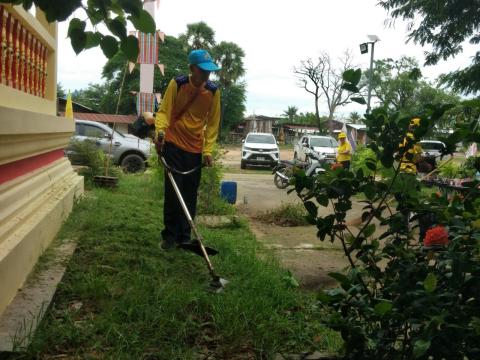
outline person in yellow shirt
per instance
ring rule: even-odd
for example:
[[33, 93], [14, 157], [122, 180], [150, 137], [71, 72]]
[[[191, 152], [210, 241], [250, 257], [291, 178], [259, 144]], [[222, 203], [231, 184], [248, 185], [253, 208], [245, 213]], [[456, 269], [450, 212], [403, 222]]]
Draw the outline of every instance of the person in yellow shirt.
[[342, 164], [343, 168], [347, 170], [349, 170], [351, 161], [351, 155], [352, 149], [350, 144], [347, 140], [346, 138], [346, 134], [344, 132], [340, 132], [338, 136], [338, 141], [339, 139], [340, 143], [337, 149], [337, 162], [341, 164]]
[[417, 164], [421, 159], [422, 149], [418, 142], [416, 142], [413, 132], [415, 128], [420, 125], [420, 118], [414, 118], [410, 120], [409, 129], [403, 141], [403, 143], [399, 144], [399, 150], [407, 146], [407, 143], [412, 143], [413, 141], [413, 146], [406, 151], [402, 158], [400, 165], [400, 172], [407, 173], [417, 175]]
[[[190, 75], [178, 76], [170, 81], [155, 117], [155, 142], [157, 150], [164, 157], [167, 164], [176, 169], [184, 172], [195, 168], [199, 169], [191, 174], [185, 175], [174, 174], [175, 181], [189, 210], [191, 217], [195, 217], [196, 211], [198, 188], [200, 183], [202, 159], [206, 166], [213, 166], [212, 149], [217, 137], [220, 120], [220, 91], [215, 83], [209, 81], [210, 72], [221, 70], [213, 61], [209, 53], [204, 50], [193, 50], [188, 56]], [[161, 233], [163, 249], [169, 249], [173, 247], [191, 242], [191, 230], [168, 176], [165, 175], [164, 218], [164, 228]]]

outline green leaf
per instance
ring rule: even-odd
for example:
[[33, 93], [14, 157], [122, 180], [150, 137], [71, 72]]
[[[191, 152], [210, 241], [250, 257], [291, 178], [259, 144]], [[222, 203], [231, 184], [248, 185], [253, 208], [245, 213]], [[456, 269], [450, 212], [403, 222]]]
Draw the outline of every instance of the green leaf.
[[429, 273], [425, 279], [423, 283], [425, 290], [429, 293], [433, 293], [431, 292], [435, 291], [437, 284], [437, 278], [434, 273]]
[[83, 21], [77, 18], [74, 18], [70, 21], [69, 26], [67, 33], [67, 37], [71, 37], [72, 33], [78, 31], [84, 32], [86, 25], [87, 24]]
[[135, 16], [133, 15], [128, 17], [128, 19], [132, 22], [136, 29], [144, 33], [154, 33], [156, 30], [156, 25], [154, 20], [150, 14], [146, 11], [142, 9], [140, 12], [139, 16]]
[[111, 58], [117, 53], [118, 49], [118, 41], [113, 37], [108, 35], [104, 37], [103, 38], [100, 43], [100, 46], [103, 52], [107, 58]]
[[374, 224], [369, 224], [365, 229], [363, 232], [363, 234], [365, 237], [369, 237], [369, 236], [373, 235], [376, 229], [376, 225]]
[[350, 100], [357, 103], [364, 105], [366, 105], [367, 104], [364, 98], [362, 97], [351, 97]]
[[315, 217], [317, 216], [317, 209], [318, 209], [316, 205], [311, 201], [308, 201], [304, 202], [304, 205], [309, 214]]
[[135, 62], [137, 61], [138, 54], [139, 52], [139, 48], [138, 41], [136, 37], [132, 35], [129, 35], [129, 36], [121, 41], [121, 45], [120, 46], [122, 51], [127, 57], [130, 61]]
[[376, 169], [376, 162], [371, 160], [366, 159], [365, 164], [370, 170], [375, 171]]
[[322, 206], [327, 207], [329, 202], [328, 196], [325, 194], [320, 194], [316, 196], [316, 198], [317, 202]]
[[87, 36], [85, 32], [80, 29], [76, 29], [71, 31], [70, 35], [71, 43], [73, 49], [77, 55], [83, 50], [85, 49], [87, 41]]
[[336, 272], [332, 272], [328, 274], [328, 275], [339, 282], [343, 289], [347, 289], [349, 288], [351, 284], [349, 279], [348, 278], [348, 277], [343, 274]]
[[353, 83], [351, 84], [356, 85], [360, 82], [361, 76], [361, 69], [353, 70], [355, 69], [347, 69], [343, 74], [343, 80], [346, 82]]
[[343, 83], [342, 86], [342, 88], [353, 93], [358, 93], [359, 91], [359, 89], [354, 85], [350, 83]]
[[123, 18], [119, 17], [116, 18], [112, 20], [111, 20], [106, 23], [107, 27], [111, 32], [113, 34], [117, 36], [122, 40], [127, 37], [127, 32], [126, 25]]
[[140, 13], [142, 9], [142, 1], [140, 0], [116, 0], [116, 1], [121, 8], [127, 13], [137, 16], [139, 16]]
[[430, 340], [426, 340], [418, 339], [420, 340], [416, 340], [414, 344], [413, 354], [415, 358], [418, 358], [422, 356], [427, 352], [431, 345], [431, 341]]
[[368, 183], [364, 185], [363, 190], [364, 193], [367, 199], [372, 200], [375, 198], [376, 194], [376, 189], [374, 184], [372, 183]]
[[86, 34], [86, 40], [85, 49], [87, 49], [95, 47], [99, 45], [102, 39], [102, 35], [99, 33], [94, 33], [89, 31], [89, 32], [84, 33]]
[[382, 316], [389, 312], [393, 308], [393, 304], [391, 302], [384, 300], [383, 300], [376, 304], [374, 308], [375, 313], [379, 316]]

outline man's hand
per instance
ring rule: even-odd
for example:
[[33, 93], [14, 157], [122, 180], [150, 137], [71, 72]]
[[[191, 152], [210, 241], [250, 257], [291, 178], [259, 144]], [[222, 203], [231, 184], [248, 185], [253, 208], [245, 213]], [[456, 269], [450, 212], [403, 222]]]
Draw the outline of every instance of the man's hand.
[[205, 166], [210, 167], [214, 166], [213, 165], [213, 159], [211, 155], [204, 155], [204, 162]]
[[162, 152], [163, 152], [164, 140], [164, 135], [163, 133], [159, 133], [156, 138], [154, 142], [155, 144], [156, 150], [158, 155], [161, 156]]

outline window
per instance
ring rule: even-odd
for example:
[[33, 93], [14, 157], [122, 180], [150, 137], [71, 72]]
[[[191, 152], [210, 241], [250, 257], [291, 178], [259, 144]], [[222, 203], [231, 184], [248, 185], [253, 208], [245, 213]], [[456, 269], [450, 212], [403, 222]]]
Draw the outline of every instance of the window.
[[338, 145], [334, 139], [328, 138], [312, 138], [311, 141], [311, 146], [316, 147], [337, 147], [337, 145]]
[[264, 135], [256, 134], [252, 134], [247, 136], [246, 142], [253, 143], [276, 144], [275, 139], [272, 135]]
[[83, 124], [83, 127], [84, 133], [80, 135], [82, 135], [87, 137], [102, 138], [107, 134], [105, 131], [95, 126]]

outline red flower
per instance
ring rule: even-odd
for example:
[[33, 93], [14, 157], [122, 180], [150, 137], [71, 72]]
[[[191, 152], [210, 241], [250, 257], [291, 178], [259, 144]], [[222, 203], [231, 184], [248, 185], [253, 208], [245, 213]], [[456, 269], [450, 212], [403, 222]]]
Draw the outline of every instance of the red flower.
[[448, 238], [448, 231], [442, 226], [437, 226], [432, 228], [427, 231], [424, 240], [424, 246], [428, 247], [435, 246], [440, 246], [447, 245], [449, 241]]

